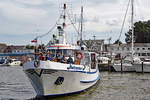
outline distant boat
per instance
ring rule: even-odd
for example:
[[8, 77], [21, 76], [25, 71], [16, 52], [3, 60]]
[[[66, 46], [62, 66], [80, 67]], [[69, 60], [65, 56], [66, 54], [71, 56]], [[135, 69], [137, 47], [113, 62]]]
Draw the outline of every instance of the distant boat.
[[[113, 67], [114, 67], [115, 71], [134, 72], [137, 70], [135, 69], [136, 65], [139, 65], [140, 64], [141, 60], [139, 59], [140, 58], [135, 56], [132, 59], [130, 55], [126, 56], [124, 59], [121, 60], [114, 61]], [[133, 59], [133, 60], [132, 60]]]
[[2, 65], [6, 65], [8, 59], [0, 59], [0, 63], [1, 67]]
[[21, 61], [17, 59], [9, 59], [6, 64], [9, 66], [20, 66], [21, 65]]
[[98, 57], [98, 64], [101, 66], [108, 66], [108, 64], [110, 60], [108, 57]]
[[[53, 57], [47, 58], [44, 57], [42, 53], [40, 53], [40, 57], [38, 60], [38, 56], [36, 52], [35, 53], [35, 60], [31, 61], [27, 61], [23, 66], [24, 70], [26, 74], [30, 80], [37, 94], [37, 96], [58, 96], [77, 93], [81, 92], [93, 86], [99, 80], [101, 75], [100, 75], [96, 62], [97, 55], [93, 52], [88, 52], [85, 48], [85, 47], [80, 45], [81, 42], [75, 45], [69, 44], [66, 43], [65, 33], [64, 28], [66, 26], [65, 22], [66, 18], [66, 11], [65, 13], [66, 8], [66, 4], [64, 4], [64, 11], [63, 16], [62, 14], [64, 20], [63, 24], [57, 26], [58, 31], [59, 35], [58, 40], [56, 39], [56, 35], [53, 35], [53, 42], [48, 44], [45, 50], [49, 53], [46, 54], [52, 53]], [[60, 60], [60, 55], [64, 56], [63, 60], [62, 61], [62, 56]], [[64, 59], [69, 57], [69, 59], [68, 60], [64, 60]], [[83, 12], [83, 7], [82, 10]], [[52, 58], [54, 59], [49, 59]]]
[[140, 64], [136, 64], [134, 65], [135, 67], [136, 72], [150, 72], [150, 59], [146, 58], [148, 59], [144, 59], [144, 61], [141, 61]]

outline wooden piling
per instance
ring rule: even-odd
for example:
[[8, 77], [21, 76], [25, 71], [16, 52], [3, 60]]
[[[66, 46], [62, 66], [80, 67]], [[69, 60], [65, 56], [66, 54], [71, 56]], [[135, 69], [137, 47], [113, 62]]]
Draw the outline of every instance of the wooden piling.
[[108, 60], [108, 64], [109, 72], [111, 72], [110, 60], [109, 62]]
[[122, 65], [122, 58], [121, 61], [121, 74], [123, 72]]
[[143, 60], [142, 62], [142, 73], [144, 73], [144, 69], [143, 66], [144, 68], [143, 64]]

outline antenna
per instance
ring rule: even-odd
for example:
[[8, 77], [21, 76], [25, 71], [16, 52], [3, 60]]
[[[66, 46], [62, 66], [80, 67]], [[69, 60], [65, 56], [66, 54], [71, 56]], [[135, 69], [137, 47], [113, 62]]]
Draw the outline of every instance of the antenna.
[[97, 38], [95, 37], [97, 36], [93, 35], [94, 40]]
[[82, 44], [83, 41], [82, 37], [83, 31], [83, 6], [81, 6], [81, 27], [80, 32], [80, 36], [81, 46], [83, 43]]

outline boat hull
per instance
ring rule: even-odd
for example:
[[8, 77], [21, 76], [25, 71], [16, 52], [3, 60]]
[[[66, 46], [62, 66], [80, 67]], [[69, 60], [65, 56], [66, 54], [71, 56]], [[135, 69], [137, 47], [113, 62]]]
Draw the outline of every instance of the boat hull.
[[21, 61], [15, 61], [10, 63], [6, 64], [9, 66], [20, 66], [21, 65]]
[[[98, 69], [97, 69], [94, 71], [81, 70], [80, 71], [76, 69], [77, 70], [62, 70], [44, 69], [28, 69], [30, 70], [25, 70], [26, 75], [27, 75], [31, 82], [37, 94], [37, 96], [58, 96], [63, 95], [72, 94], [76, 93], [81, 92], [89, 88], [95, 84], [99, 80], [101, 75], [100, 74]], [[64, 80], [61, 80], [60, 84], [57, 84], [57, 81], [59, 78]]]
[[[115, 69], [115, 71], [120, 72], [120, 71], [123, 71], [123, 72], [135, 72], [135, 66], [132, 65], [132, 64], [123, 64], [122, 65], [119, 63], [119, 64], [114, 64], [113, 67]], [[121, 66], [122, 66], [122, 67]]]
[[[137, 72], [150, 72], [150, 63], [148, 62], [149, 63], [145, 62], [142, 64], [144, 65], [140, 64], [135, 64], [136, 73]], [[142, 67], [143, 65], [143, 69]]]

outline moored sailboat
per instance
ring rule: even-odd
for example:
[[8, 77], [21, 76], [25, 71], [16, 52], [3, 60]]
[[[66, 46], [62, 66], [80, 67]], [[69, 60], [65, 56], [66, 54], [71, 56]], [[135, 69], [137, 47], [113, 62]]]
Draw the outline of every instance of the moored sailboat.
[[[131, 0], [131, 8], [132, 12], [131, 21], [131, 29], [132, 33], [131, 40], [131, 50], [132, 48], [130, 55], [128, 55], [123, 58], [121, 57], [120, 61], [116, 63], [115, 61], [113, 65], [113, 66], [115, 70], [115, 71], [119, 71], [132, 72], [134, 71], [135, 73], [137, 65], [140, 65], [141, 61], [139, 57], [135, 55], [134, 48], [134, 21], [133, 23], [134, 19], [134, 0]], [[129, 2], [130, 4], [130, 1]]]

